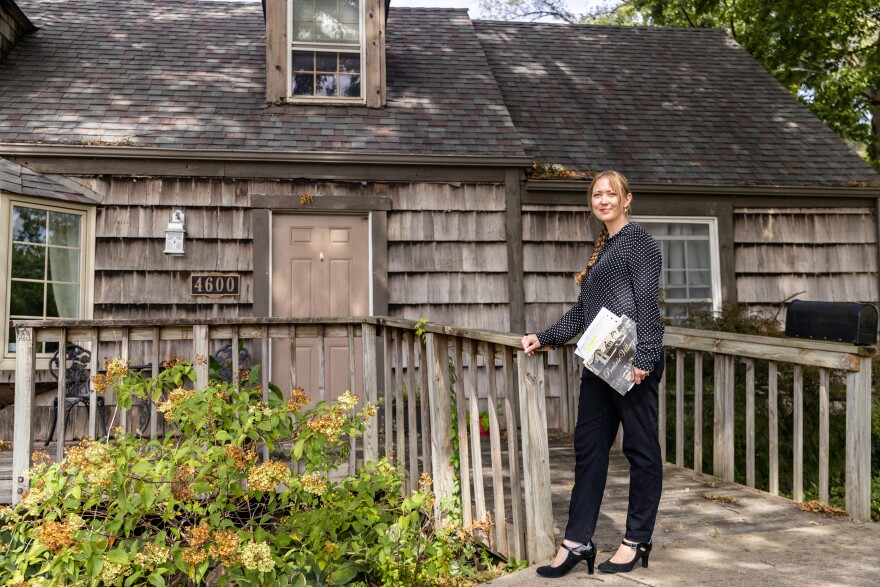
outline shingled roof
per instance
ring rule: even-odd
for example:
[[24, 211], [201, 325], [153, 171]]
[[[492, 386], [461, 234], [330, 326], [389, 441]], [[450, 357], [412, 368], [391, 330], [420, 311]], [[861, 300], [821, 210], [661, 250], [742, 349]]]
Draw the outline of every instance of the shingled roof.
[[98, 202], [87, 195], [88, 190], [84, 188], [80, 189], [72, 185], [68, 185], [69, 181], [63, 178], [55, 178], [40, 174], [7, 159], [0, 158], [0, 191], [18, 195], [48, 198], [52, 199], [93, 204]]
[[20, 0], [20, 5], [41, 30], [18, 43], [0, 69], [0, 142], [16, 142], [116, 144], [150, 147], [292, 151], [340, 151], [395, 154], [525, 156], [466, 10], [392, 10], [388, 23], [387, 48], [388, 106], [381, 110], [362, 107], [266, 107], [264, 20], [260, 3], [204, 2], [193, 0]]
[[590, 26], [476, 21], [474, 25], [517, 129], [524, 138], [529, 154], [576, 169], [622, 169], [646, 182], [705, 183], [781, 185], [842, 184], [880, 179], [880, 175], [850, 150], [848, 146], [784, 88], [721, 29]]
[[880, 177], [721, 30], [615, 27], [471, 21], [463, 9], [391, 8], [387, 25], [387, 107], [381, 108], [265, 105], [265, 35], [261, 4], [188, 0], [18, 0], [40, 30], [19, 43], [0, 67], [0, 142], [103, 144], [120, 146], [285, 151], [324, 151], [393, 155], [529, 157], [581, 170], [620, 168], [638, 182], [746, 185], [857, 185]]

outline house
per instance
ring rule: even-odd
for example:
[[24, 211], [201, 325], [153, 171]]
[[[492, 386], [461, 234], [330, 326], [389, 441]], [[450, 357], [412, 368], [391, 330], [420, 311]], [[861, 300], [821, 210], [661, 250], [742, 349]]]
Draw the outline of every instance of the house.
[[[536, 179], [527, 174], [535, 160], [576, 170], [620, 169], [632, 180], [635, 216], [658, 238], [664, 250], [664, 296], [672, 311], [684, 303], [717, 308], [729, 301], [776, 310], [786, 299], [877, 301], [880, 177], [721, 30], [579, 26], [470, 20], [465, 10], [396, 8], [378, 0], [346, 0], [329, 7], [320, 2], [177, 0], [1, 0], [2, 60], [0, 64], [0, 153], [5, 167], [56, 185], [45, 192], [0, 185], [0, 236], [6, 244], [0, 263], [2, 319], [60, 316], [89, 318], [388, 315], [514, 332], [536, 331], [557, 318], [577, 296], [572, 274], [583, 268], [594, 234], [585, 203], [586, 181]], [[0, 383], [10, 385], [15, 345], [11, 330], [0, 361]], [[210, 273], [233, 278], [216, 283], [221, 297], [200, 295]], [[32, 235], [18, 230], [26, 222], [45, 223]], [[549, 401], [551, 427], [557, 408]]]

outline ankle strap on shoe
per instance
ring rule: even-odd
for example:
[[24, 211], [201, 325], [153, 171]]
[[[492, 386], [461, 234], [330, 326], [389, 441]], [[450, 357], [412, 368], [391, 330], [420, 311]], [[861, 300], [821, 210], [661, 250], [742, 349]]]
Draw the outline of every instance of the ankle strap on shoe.
[[563, 543], [561, 546], [573, 554], [578, 555], [591, 551], [592, 547], [591, 543], [582, 544], [578, 546], [569, 546]]
[[622, 539], [622, 544], [630, 548], [635, 549], [642, 547], [648, 547], [652, 544], [650, 541], [646, 543], [637, 543], [630, 541], [626, 539]]

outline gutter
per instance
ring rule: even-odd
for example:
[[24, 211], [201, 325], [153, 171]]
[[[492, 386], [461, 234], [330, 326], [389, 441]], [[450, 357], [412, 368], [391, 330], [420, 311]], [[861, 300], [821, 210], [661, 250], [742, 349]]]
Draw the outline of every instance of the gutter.
[[[731, 185], [717, 184], [707, 185], [631, 182], [632, 191], [636, 194], [669, 194], [685, 196], [753, 196], [757, 194], [769, 196], [791, 196], [795, 197], [820, 196], [847, 196], [857, 198], [880, 198], [880, 186], [858, 187], [823, 185], [787, 186], [773, 185]], [[539, 180], [528, 180], [525, 187], [526, 192], [536, 193], [549, 191], [585, 194], [589, 186], [589, 181]], [[880, 202], [878, 202], [878, 211], [880, 211]]]
[[0, 143], [0, 156], [13, 157], [35, 156], [61, 158], [82, 158], [182, 160], [252, 162], [375, 164], [381, 165], [422, 166], [518, 167], [530, 167], [534, 161], [532, 157], [503, 157], [472, 155], [438, 156], [326, 152], [271, 151], [247, 150], [187, 149], [119, 147], [84, 145], [60, 145], [17, 143]]

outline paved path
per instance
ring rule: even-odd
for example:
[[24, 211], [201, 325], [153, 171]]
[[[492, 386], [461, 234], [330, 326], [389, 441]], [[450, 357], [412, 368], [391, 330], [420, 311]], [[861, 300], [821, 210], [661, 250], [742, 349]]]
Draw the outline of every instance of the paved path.
[[[617, 575], [599, 573], [589, 576], [583, 563], [562, 579], [544, 579], [537, 575], [534, 567], [508, 575], [486, 584], [495, 587], [614, 585], [638, 585], [667, 586], [692, 585], [809, 587], [820, 586], [880, 586], [880, 523], [856, 523], [844, 518], [830, 518], [799, 510], [791, 501], [668, 465], [665, 470], [664, 487], [649, 568], [638, 567], [629, 573]], [[628, 462], [619, 454], [613, 458], [601, 514], [594, 540], [598, 548], [597, 563], [610, 558], [619, 543], [625, 526], [628, 486]], [[554, 485], [554, 512], [559, 540], [567, 517], [567, 503], [572, 481], [573, 452], [569, 446], [553, 439], [550, 460]], [[736, 503], [724, 503], [707, 499], [705, 495], [731, 497]]]

